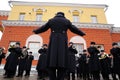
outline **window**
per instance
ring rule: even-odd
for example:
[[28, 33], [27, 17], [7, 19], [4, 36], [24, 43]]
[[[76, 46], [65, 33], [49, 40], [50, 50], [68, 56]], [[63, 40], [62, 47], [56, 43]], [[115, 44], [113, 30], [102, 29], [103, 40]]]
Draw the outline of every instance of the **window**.
[[99, 45], [101, 48], [101, 50], [104, 50], [104, 45], [102, 44], [96, 44], [95, 47], [97, 48]]
[[84, 45], [79, 43], [74, 43], [73, 46], [75, 46], [75, 47], [78, 52], [76, 55], [76, 56], [80, 56], [78, 55], [83, 53]]
[[79, 11], [77, 10], [75, 10], [72, 12], [73, 16], [73, 22], [79, 22], [80, 18], [79, 20]]
[[118, 46], [120, 47], [120, 42], [118, 42]]
[[0, 39], [1, 41], [2, 35], [3, 33], [0, 31]]
[[79, 16], [75, 15], [73, 15], [73, 22], [79, 22]]
[[36, 14], [36, 21], [42, 21], [42, 14]]
[[92, 23], [98, 23], [97, 18], [96, 16], [91, 16]]
[[25, 17], [25, 13], [20, 13], [19, 18], [19, 20], [23, 21]]
[[35, 60], [38, 60], [39, 56], [38, 51], [40, 48], [40, 42], [29, 42], [28, 44], [29, 52], [30, 50], [33, 54]]

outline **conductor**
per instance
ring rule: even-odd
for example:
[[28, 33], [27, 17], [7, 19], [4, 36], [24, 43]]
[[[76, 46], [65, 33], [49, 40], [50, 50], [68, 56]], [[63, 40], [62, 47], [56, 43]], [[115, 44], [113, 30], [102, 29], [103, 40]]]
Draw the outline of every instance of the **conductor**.
[[49, 28], [51, 31], [51, 32], [49, 44], [48, 49], [47, 62], [47, 66], [49, 70], [49, 76], [50, 80], [64, 80], [65, 72], [67, 68], [68, 54], [68, 47], [67, 43], [68, 45], [67, 31], [68, 29], [72, 32], [77, 34], [81, 36], [83, 36], [86, 34], [80, 30], [73, 25], [72, 24], [69, 20], [65, 18], [65, 16], [63, 12], [58, 12], [55, 16], [55, 17], [49, 20], [46, 24], [39, 28], [35, 30], [32, 31], [36, 34], [37, 34], [47, 31]]

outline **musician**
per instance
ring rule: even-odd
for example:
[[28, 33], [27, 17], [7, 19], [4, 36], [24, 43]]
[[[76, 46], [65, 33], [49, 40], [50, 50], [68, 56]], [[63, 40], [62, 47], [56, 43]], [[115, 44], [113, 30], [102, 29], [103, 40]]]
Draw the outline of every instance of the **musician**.
[[90, 79], [89, 70], [89, 65], [88, 67], [89, 57], [90, 57], [87, 51], [88, 50], [83, 50], [83, 54], [81, 56], [78, 61], [79, 63], [79, 69], [81, 73], [82, 76], [80, 77], [84, 79], [82, 80], [92, 80]]
[[117, 43], [114, 42], [112, 45], [112, 49], [110, 49], [110, 53], [112, 54], [113, 58], [113, 68], [112, 66], [113, 71], [113, 75], [112, 76], [114, 80], [117, 80], [116, 75], [117, 73], [119, 80], [120, 80], [120, 48], [119, 48]]
[[22, 54], [19, 58], [18, 69], [18, 75], [15, 77], [22, 77], [23, 75], [24, 69], [25, 71], [26, 60], [28, 55], [28, 51], [26, 50], [30, 49], [25, 47], [27, 46], [23, 46], [22, 50]]
[[5, 73], [6, 73], [4, 78], [13, 78], [16, 72], [18, 61], [18, 57], [20, 57], [22, 53], [22, 49], [20, 47], [20, 43], [18, 42], [16, 42], [16, 44], [12, 46], [11, 45], [8, 51], [10, 52], [10, 53], [8, 57], [6, 59], [6, 63], [4, 67], [5, 71]]
[[39, 58], [36, 69], [37, 69], [38, 75], [39, 80], [40, 79], [44, 78], [47, 74], [47, 49], [48, 51], [47, 46], [48, 48], [47, 44], [43, 44], [42, 48], [38, 50], [39, 55], [40, 54]]
[[70, 80], [70, 75], [72, 72], [72, 80], [75, 80], [75, 76], [76, 64], [76, 59], [75, 54], [77, 54], [78, 53], [74, 46], [73, 47], [73, 42], [70, 42], [69, 44], [68, 53], [69, 51], [68, 56], [68, 70], [67, 75], [68, 73], [68, 79], [66, 80]]
[[104, 80], [111, 80], [109, 78], [110, 70], [109, 59], [110, 59], [108, 54], [104, 52], [106, 51], [102, 50], [101, 50], [99, 59], [100, 61], [101, 69], [101, 73]]
[[99, 60], [98, 55], [100, 52], [99, 51], [95, 46], [96, 43], [95, 42], [91, 42], [90, 45], [91, 46], [87, 48], [89, 49], [87, 49], [90, 55], [89, 64], [88, 62], [89, 68], [90, 74], [91, 74], [93, 79], [91, 80], [100, 80], [100, 74], [99, 76], [100, 70], [100, 64]]
[[5, 58], [5, 53], [4, 52], [5, 48], [1, 47], [0, 48], [0, 65], [1, 63], [3, 58]]
[[34, 59], [34, 55], [33, 57], [31, 50], [28, 54], [26, 61], [25, 70], [26, 74], [25, 72], [25, 76], [30, 76], [31, 66], [32, 66], [32, 62]]

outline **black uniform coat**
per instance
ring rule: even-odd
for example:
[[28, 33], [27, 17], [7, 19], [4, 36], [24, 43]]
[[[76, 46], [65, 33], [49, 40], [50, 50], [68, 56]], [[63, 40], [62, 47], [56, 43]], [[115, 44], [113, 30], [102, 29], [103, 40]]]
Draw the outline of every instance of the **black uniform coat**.
[[6, 60], [6, 63], [4, 69], [7, 70], [15, 72], [17, 67], [18, 62], [18, 58], [22, 53], [20, 52], [22, 52], [21, 48], [9, 48], [9, 51], [10, 53]]
[[105, 74], [110, 74], [110, 68], [109, 61], [109, 57], [106, 56], [104, 59], [100, 59], [101, 72]]
[[3, 51], [0, 55], [0, 65], [1, 63], [3, 58], [5, 58], [5, 53]]
[[113, 69], [114, 73], [119, 73], [120, 75], [120, 48], [112, 48], [110, 51], [113, 56]]
[[[26, 68], [25, 64], [26, 66], [26, 61], [28, 54], [27, 55], [23, 56], [25, 55], [21, 55], [19, 60], [18, 63], [18, 69], [21, 70], [25, 70]], [[24, 57], [24, 58], [23, 59], [23, 57]]]
[[96, 47], [90, 47], [89, 46], [88, 51], [90, 55], [89, 64], [88, 62], [89, 67], [89, 71], [92, 72], [101, 70], [100, 69], [100, 64], [98, 54], [99, 52]]
[[32, 55], [28, 55], [27, 59], [26, 60], [25, 70], [30, 71], [31, 69], [33, 59], [34, 61], [34, 56]]
[[68, 68], [69, 72], [71, 72], [75, 73], [76, 67], [76, 59], [75, 54], [77, 54], [77, 50], [72, 48], [72, 47], [71, 45], [68, 49], [68, 53], [69, 51], [68, 56]]
[[87, 62], [88, 56], [86, 54], [82, 54], [78, 61], [79, 63], [79, 67], [80, 73], [89, 73], [88, 60]]
[[48, 52], [47, 63], [48, 67], [56, 67], [54, 68], [59, 67], [63, 68], [67, 67], [67, 59], [68, 53], [67, 55], [68, 51], [68, 48], [67, 43], [68, 45], [67, 30], [69, 29], [73, 32], [77, 34], [82, 36], [85, 35], [84, 33], [74, 26], [72, 26], [71, 22], [64, 17], [62, 16], [56, 16], [52, 19], [51, 19], [44, 25], [42, 27], [37, 29], [38, 30], [34, 30], [34, 31], [36, 34], [44, 32], [50, 28], [51, 29], [50, 42], [49, 40]]
[[47, 49], [45, 48], [43, 49], [41, 49], [38, 51], [40, 54], [39, 58], [36, 69], [39, 70], [46, 70], [47, 64]]

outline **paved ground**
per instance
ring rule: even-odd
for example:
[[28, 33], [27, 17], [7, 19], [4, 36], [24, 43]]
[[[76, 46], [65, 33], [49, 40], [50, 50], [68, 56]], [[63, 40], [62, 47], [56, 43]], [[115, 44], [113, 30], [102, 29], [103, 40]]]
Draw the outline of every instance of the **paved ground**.
[[[3, 77], [4, 72], [3, 67], [4, 69], [4, 65], [0, 65], [0, 80], [43, 80], [41, 79], [37, 79], [37, 72], [35, 66], [33, 66], [31, 70], [32, 70], [30, 74], [32, 74], [28, 77], [26, 77], [22, 76], [24, 77], [20, 77], [8, 78], [3, 78], [4, 76]], [[76, 79], [77, 80], [78, 80], [83, 80], [78, 78], [78, 79], [77, 78], [76, 76]], [[45, 78], [45, 80], [50, 80], [47, 78]], [[104, 80], [102, 78], [101, 76], [101, 80]], [[112, 80], [111, 76], [110, 75], [111, 80]], [[16, 74], [17, 74], [17, 73], [16, 72]]]

